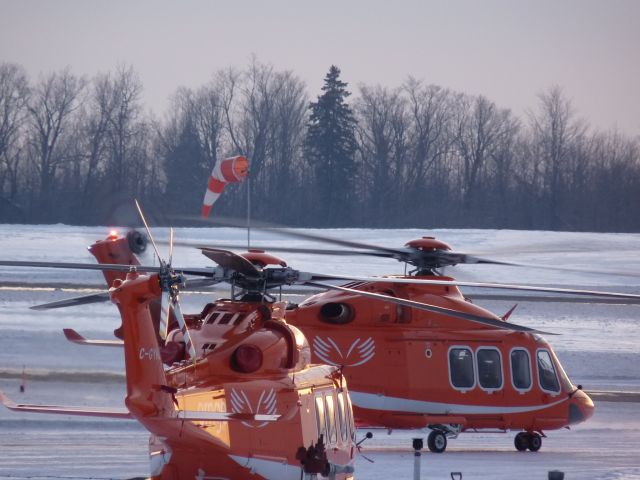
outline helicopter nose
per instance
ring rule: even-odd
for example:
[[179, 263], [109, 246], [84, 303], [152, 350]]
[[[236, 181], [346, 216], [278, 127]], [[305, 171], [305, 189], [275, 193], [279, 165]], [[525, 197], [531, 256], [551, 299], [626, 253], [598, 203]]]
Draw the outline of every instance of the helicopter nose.
[[585, 421], [593, 415], [595, 408], [593, 402], [589, 396], [581, 390], [577, 390], [572, 396], [569, 408], [568, 420], [570, 425], [581, 423]]

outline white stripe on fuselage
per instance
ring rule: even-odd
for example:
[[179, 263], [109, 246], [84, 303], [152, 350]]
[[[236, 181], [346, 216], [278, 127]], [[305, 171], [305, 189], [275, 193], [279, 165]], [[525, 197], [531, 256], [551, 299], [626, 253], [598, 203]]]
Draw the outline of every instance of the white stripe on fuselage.
[[301, 476], [301, 466], [293, 466], [285, 462], [262, 459], [254, 457], [246, 457], [233, 455], [228, 456], [243, 467], [248, 469], [266, 479], [271, 480], [300, 480]]
[[565, 396], [554, 402], [545, 404], [522, 406], [494, 406], [472, 405], [457, 404], [434, 402], [415, 400], [361, 392], [350, 390], [349, 394], [354, 405], [360, 408], [393, 412], [402, 412], [441, 415], [455, 414], [460, 415], [487, 414], [511, 414], [529, 412], [540, 410], [557, 405], [568, 400]]

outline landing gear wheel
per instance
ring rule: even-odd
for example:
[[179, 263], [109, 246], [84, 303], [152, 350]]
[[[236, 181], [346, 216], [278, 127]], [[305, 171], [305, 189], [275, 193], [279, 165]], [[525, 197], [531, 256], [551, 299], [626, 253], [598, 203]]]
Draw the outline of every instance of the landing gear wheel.
[[430, 451], [436, 453], [441, 453], [445, 451], [447, 444], [447, 439], [445, 433], [437, 430], [432, 430], [428, 437], [427, 444]]
[[537, 452], [541, 447], [542, 443], [542, 438], [538, 433], [530, 434], [528, 449], [533, 452]]
[[515, 437], [514, 442], [515, 448], [519, 451], [525, 451], [528, 449], [530, 441], [530, 434], [527, 432], [519, 432]]

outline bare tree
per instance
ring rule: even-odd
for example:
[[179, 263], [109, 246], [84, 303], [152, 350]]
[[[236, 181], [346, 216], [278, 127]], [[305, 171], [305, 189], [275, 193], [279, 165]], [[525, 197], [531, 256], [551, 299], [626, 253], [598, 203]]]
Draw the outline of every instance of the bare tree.
[[55, 178], [58, 167], [69, 158], [58, 147], [61, 136], [65, 133], [71, 116], [78, 107], [81, 100], [81, 95], [85, 86], [85, 80], [72, 74], [68, 68], [41, 78], [34, 88], [29, 107], [30, 119], [30, 143], [34, 153], [32, 159], [33, 165], [38, 176], [38, 190], [36, 194], [37, 202], [35, 218], [48, 219], [54, 205], [52, 201], [55, 185]]
[[112, 75], [108, 73], [95, 75], [91, 83], [91, 91], [81, 115], [81, 138], [83, 154], [81, 188], [80, 198], [82, 203], [82, 209], [86, 214], [98, 206], [92, 204], [101, 197], [97, 195], [99, 188], [99, 180], [103, 177], [108, 160], [107, 155], [110, 129], [117, 106], [116, 99], [114, 92]]
[[361, 197], [367, 207], [369, 220], [374, 224], [384, 224], [385, 218], [398, 213], [399, 208], [398, 201], [404, 189], [403, 166], [407, 162], [408, 144], [408, 115], [406, 110], [407, 104], [400, 89], [391, 91], [381, 87], [374, 88], [361, 86], [359, 99], [355, 108], [358, 124], [359, 146], [363, 167], [360, 171], [361, 184], [363, 191]]
[[223, 133], [223, 111], [219, 84], [213, 81], [195, 91], [185, 88], [179, 88], [172, 100], [172, 108], [165, 127], [160, 130], [159, 135], [162, 146], [162, 156], [167, 179], [166, 192], [169, 199], [180, 199], [179, 208], [182, 213], [194, 213], [198, 211], [209, 174], [219, 154]]
[[483, 186], [480, 184], [492, 151], [495, 147], [495, 142], [501, 128], [503, 120], [497, 109], [496, 105], [483, 96], [473, 98], [463, 97], [457, 121], [457, 129], [456, 142], [457, 150], [462, 162], [462, 182], [460, 186], [463, 193], [463, 205], [468, 211], [474, 202], [479, 200], [478, 190]]
[[450, 175], [449, 171], [448, 158], [455, 137], [454, 132], [455, 95], [448, 90], [435, 85], [426, 85], [410, 77], [403, 87], [408, 101], [408, 114], [410, 118], [408, 136], [410, 144], [408, 160], [404, 165], [403, 177], [406, 181], [404, 204], [405, 211], [412, 211], [416, 203], [427, 204], [430, 208], [415, 213], [413, 221], [436, 220], [439, 211], [446, 211], [448, 200]]
[[238, 130], [234, 137], [239, 139], [241, 148], [251, 159], [251, 178], [256, 180], [252, 186], [253, 190], [261, 191], [260, 185], [264, 185], [263, 170], [269, 154], [268, 134], [273, 114], [274, 97], [276, 96], [281, 85], [275, 82], [275, 73], [272, 66], [261, 64], [255, 58], [245, 73], [241, 87], [240, 113]]
[[8, 63], [1, 63], [0, 68], [0, 198], [5, 202], [14, 200], [18, 192], [18, 176], [19, 164], [22, 157], [22, 150], [19, 145], [20, 140], [20, 132], [24, 124], [29, 96], [29, 87], [26, 73], [22, 67], [16, 64]]
[[540, 156], [539, 160], [543, 174], [543, 187], [546, 197], [546, 207], [549, 219], [548, 228], [556, 229], [562, 226], [561, 212], [564, 199], [563, 190], [566, 184], [566, 177], [571, 145], [585, 132], [586, 128], [583, 123], [576, 120], [574, 111], [570, 101], [564, 95], [560, 87], [555, 86], [540, 94], [538, 112], [529, 114], [533, 135], [533, 141], [537, 143], [540, 149]]
[[[227, 148], [229, 153], [245, 154], [250, 160], [250, 182], [243, 190], [250, 188], [254, 197], [266, 199], [256, 207], [256, 213], [263, 215], [270, 211], [270, 206], [286, 193], [282, 184], [288, 182], [291, 174], [291, 166], [297, 156], [302, 135], [304, 112], [306, 101], [303, 83], [290, 72], [276, 72], [272, 66], [259, 63], [254, 59], [245, 72], [239, 72], [231, 69], [219, 73], [218, 80], [220, 87], [223, 119], [229, 140]], [[232, 209], [234, 214], [240, 214], [245, 210], [243, 205]], [[220, 201], [221, 205], [229, 205], [231, 199], [228, 195]]]
[[111, 82], [111, 91], [113, 106], [113, 112], [109, 119], [108, 144], [109, 159], [107, 169], [107, 180], [113, 192], [120, 192], [124, 194], [131, 194], [135, 190], [134, 186], [139, 182], [138, 176], [141, 171], [137, 163], [134, 150], [145, 127], [142, 117], [141, 97], [142, 89], [142, 84], [133, 67], [119, 66]]
[[304, 186], [309, 180], [306, 165], [302, 160], [302, 152], [306, 123], [306, 113], [308, 102], [304, 82], [288, 71], [276, 73], [272, 90], [274, 94], [270, 128], [268, 134], [268, 149], [270, 153], [266, 163], [269, 180], [264, 193], [272, 200], [268, 206], [271, 211], [281, 210], [279, 221], [291, 222], [300, 217], [305, 208], [299, 205], [287, 205], [287, 199], [293, 196], [302, 199], [306, 197], [306, 190]]
[[224, 133], [223, 104], [221, 91], [222, 89], [219, 80], [214, 80], [206, 85], [198, 89], [192, 102], [193, 118], [194, 125], [201, 149], [207, 161], [206, 166], [212, 168], [218, 158]]
[[[55, 221], [94, 223], [110, 220], [114, 203], [130, 205], [131, 196], [152, 198], [167, 211], [196, 212], [200, 205], [208, 174], [218, 157], [242, 153], [251, 159], [251, 182], [230, 189], [216, 206], [226, 214], [243, 215], [249, 183], [255, 200], [253, 215], [299, 225], [324, 221], [326, 225], [408, 226], [425, 225], [640, 231], [636, 205], [640, 204], [640, 138], [631, 138], [619, 132], [592, 132], [580, 121], [562, 90], [555, 86], [540, 94], [537, 109], [529, 113], [526, 124], [484, 97], [473, 97], [409, 78], [399, 89], [363, 86], [354, 102], [355, 114], [344, 100], [349, 94], [343, 81], [335, 82], [342, 99], [344, 135], [329, 135], [340, 122], [323, 121], [322, 156], [312, 157], [308, 141], [314, 114], [310, 114], [306, 85], [290, 71], [279, 71], [254, 59], [244, 70], [229, 69], [218, 72], [210, 82], [196, 89], [179, 88], [162, 122], [143, 112], [141, 100], [142, 83], [132, 67], [119, 66], [114, 72], [96, 75], [89, 86], [67, 69], [42, 76], [31, 86], [21, 66], [0, 62], [0, 220]], [[328, 203], [327, 195], [342, 192]], [[339, 153], [332, 148], [344, 141]]]
[[640, 138], [628, 138], [616, 130], [604, 133], [596, 133], [591, 136], [589, 143], [590, 166], [587, 182], [588, 190], [582, 198], [582, 214], [581, 223], [583, 227], [591, 230], [618, 231], [623, 225], [625, 231], [637, 231], [640, 226], [640, 217], [634, 206], [640, 205], [640, 191], [638, 187], [640, 180]]

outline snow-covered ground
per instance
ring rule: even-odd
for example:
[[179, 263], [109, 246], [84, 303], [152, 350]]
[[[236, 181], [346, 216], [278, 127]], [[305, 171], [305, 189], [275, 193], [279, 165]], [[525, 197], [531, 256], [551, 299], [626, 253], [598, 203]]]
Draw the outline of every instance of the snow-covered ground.
[[[122, 352], [117, 349], [92, 349], [68, 343], [61, 334], [62, 327], [74, 328], [91, 337], [108, 338], [119, 323], [115, 308], [109, 303], [45, 312], [29, 311], [28, 306], [80, 294], [47, 289], [19, 290], [0, 287], [0, 389], [21, 402], [121, 406], [124, 393]], [[640, 404], [598, 402], [594, 418], [570, 431], [550, 432], [539, 453], [516, 453], [511, 434], [466, 434], [452, 441], [443, 455], [424, 453], [422, 460], [422, 479], [446, 479], [451, 471], [461, 471], [464, 478], [546, 478], [546, 471], [557, 469], [567, 472], [566, 479], [605, 479], [640, 478]], [[147, 474], [147, 434], [135, 422], [98, 420], [11, 413], [0, 406], [0, 479], [50, 477], [81, 478], [124, 478]], [[512, 317], [514, 322], [561, 334], [550, 339], [571, 380], [589, 389], [640, 391], [640, 306], [522, 302]], [[423, 235], [432, 235], [452, 245], [455, 250], [525, 263], [636, 273], [640, 273], [640, 235], [476, 230], [369, 230], [349, 229], [310, 232], [393, 247]], [[105, 236], [106, 228], [0, 225], [2, 259], [93, 262], [85, 246]], [[640, 278], [489, 266], [463, 266], [448, 271], [459, 279], [584, 287], [640, 293]], [[413, 466], [412, 436], [426, 437], [426, 432], [375, 432], [372, 440], [365, 442], [363, 453], [376, 462], [358, 459], [356, 479], [411, 478]], [[306, 271], [366, 275], [403, 273], [403, 266], [392, 260], [363, 257], [313, 257], [308, 255], [280, 254], [292, 266]], [[49, 282], [102, 284], [100, 273], [55, 270], [0, 268], [0, 285], [12, 282], [42, 284]], [[176, 229], [177, 239], [215, 244], [224, 243], [245, 244], [246, 232], [233, 229]], [[251, 232], [254, 246], [324, 247], [305, 241], [288, 239], [260, 232]], [[195, 249], [177, 248], [174, 263], [181, 266], [207, 266], [210, 262]], [[183, 310], [194, 310], [207, 300], [204, 294], [183, 295]], [[502, 315], [512, 304], [500, 301], [477, 302]], [[17, 393], [23, 365], [29, 375], [26, 394]], [[157, 239], [167, 239], [168, 229], [156, 229]], [[144, 262], [154, 264], [153, 255], [145, 254]]]

